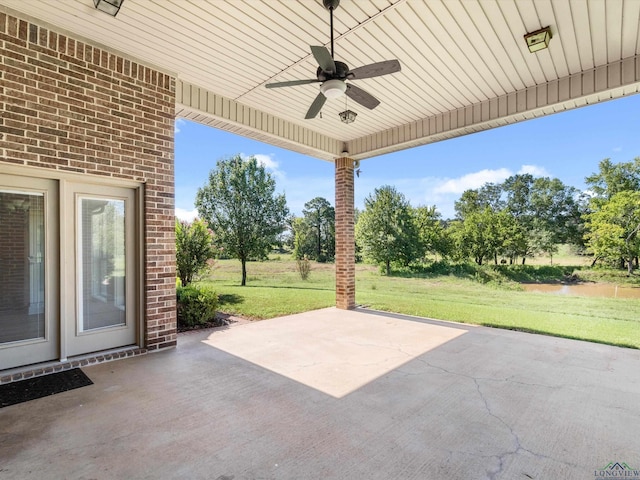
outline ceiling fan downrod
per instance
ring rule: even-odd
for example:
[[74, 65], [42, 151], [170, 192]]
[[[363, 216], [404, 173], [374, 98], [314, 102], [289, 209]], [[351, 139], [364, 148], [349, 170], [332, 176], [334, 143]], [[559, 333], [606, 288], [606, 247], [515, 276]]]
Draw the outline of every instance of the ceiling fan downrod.
[[330, 12], [330, 28], [331, 50], [331, 57], [334, 58], [334, 33], [333, 14], [334, 10], [339, 6], [340, 0], [323, 0], [323, 4]]

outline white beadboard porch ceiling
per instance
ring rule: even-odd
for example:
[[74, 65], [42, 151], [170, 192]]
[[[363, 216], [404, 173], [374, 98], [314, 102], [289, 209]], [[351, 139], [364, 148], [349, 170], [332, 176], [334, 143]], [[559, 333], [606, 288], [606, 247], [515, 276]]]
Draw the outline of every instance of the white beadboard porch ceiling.
[[[356, 85], [369, 91], [382, 102], [375, 110], [368, 110], [348, 99], [347, 107], [359, 113], [355, 122], [345, 126], [337, 116], [345, 107], [345, 97], [326, 101], [321, 117], [304, 121], [304, 115], [318, 92], [318, 84], [266, 90], [265, 83], [314, 78], [317, 66], [308, 46], [330, 44], [329, 13], [319, 0], [125, 0], [119, 14], [114, 18], [94, 10], [93, 0], [0, 0], [10, 13], [25, 14], [177, 76], [177, 115], [327, 160], [349, 153], [356, 160], [531, 118], [640, 91], [640, 0], [343, 0], [335, 13], [335, 57], [352, 68], [397, 57], [403, 69], [393, 75], [357, 81]], [[553, 35], [549, 48], [531, 55], [522, 35], [550, 25]]]

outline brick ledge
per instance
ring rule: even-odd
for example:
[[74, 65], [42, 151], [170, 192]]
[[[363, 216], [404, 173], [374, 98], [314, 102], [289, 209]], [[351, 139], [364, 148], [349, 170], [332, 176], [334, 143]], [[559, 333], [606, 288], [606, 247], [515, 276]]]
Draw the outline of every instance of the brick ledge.
[[146, 354], [148, 349], [135, 346], [124, 348], [114, 349], [70, 358], [65, 361], [58, 361], [48, 362], [0, 371], [0, 385], [35, 377], [86, 366], [93, 365]]

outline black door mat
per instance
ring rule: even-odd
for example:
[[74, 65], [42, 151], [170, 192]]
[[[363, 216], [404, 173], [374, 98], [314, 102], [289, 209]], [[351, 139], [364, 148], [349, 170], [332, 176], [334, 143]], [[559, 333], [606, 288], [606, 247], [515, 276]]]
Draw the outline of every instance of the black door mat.
[[32, 378], [6, 384], [0, 385], [0, 408], [1, 408], [44, 397], [93, 384], [93, 382], [78, 368]]

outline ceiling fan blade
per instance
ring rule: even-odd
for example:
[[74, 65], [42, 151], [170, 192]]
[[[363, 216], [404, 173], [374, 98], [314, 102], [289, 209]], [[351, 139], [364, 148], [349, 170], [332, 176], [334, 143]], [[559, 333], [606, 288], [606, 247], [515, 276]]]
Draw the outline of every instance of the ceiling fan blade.
[[272, 83], [264, 85], [267, 88], [276, 88], [294, 86], [308, 84], [321, 82], [317, 79], [305, 79], [303, 80], [296, 80], [280, 82]]
[[322, 46], [311, 46], [311, 51], [321, 69], [326, 72], [331, 73], [336, 73], [336, 68], [335, 63], [329, 51], [326, 47]]
[[349, 84], [345, 93], [348, 97], [365, 107], [369, 109], [373, 109], [379, 105], [380, 101], [364, 90], [360, 88], [353, 85]]
[[397, 59], [380, 62], [358, 67], [350, 71], [348, 78], [353, 80], [358, 79], [364, 79], [395, 73], [401, 70], [400, 62]]
[[322, 108], [326, 101], [326, 97], [320, 92], [311, 105], [307, 113], [306, 114], [305, 119], [311, 119], [316, 117]]

